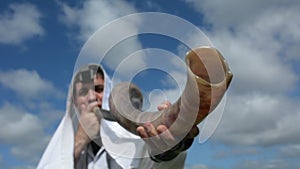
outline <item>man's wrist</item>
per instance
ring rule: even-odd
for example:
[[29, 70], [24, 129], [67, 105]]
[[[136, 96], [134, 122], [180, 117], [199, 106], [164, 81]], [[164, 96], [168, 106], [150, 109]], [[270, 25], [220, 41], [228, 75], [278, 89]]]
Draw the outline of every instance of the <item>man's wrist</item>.
[[91, 140], [86, 134], [83, 130], [80, 130], [80, 127], [76, 133], [74, 143], [75, 141], [74, 146], [74, 157], [75, 161], [77, 160], [84, 148]]
[[194, 138], [186, 138], [180, 142], [172, 148], [169, 150], [165, 152], [155, 155], [150, 155], [150, 158], [154, 161], [156, 162], [169, 161], [175, 158], [182, 152], [186, 150], [192, 145]]

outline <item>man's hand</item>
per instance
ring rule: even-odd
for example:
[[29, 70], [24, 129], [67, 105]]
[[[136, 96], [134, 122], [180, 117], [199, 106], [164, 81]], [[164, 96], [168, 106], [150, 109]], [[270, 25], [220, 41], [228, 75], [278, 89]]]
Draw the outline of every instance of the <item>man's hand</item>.
[[[172, 134], [170, 133], [165, 125], [159, 125], [156, 129], [151, 123], [147, 123], [143, 126], [139, 126], [137, 129], [138, 134], [139, 133], [142, 138], [147, 138], [156, 136], [164, 132], [166, 132], [165, 135], [166, 139], [171, 140], [175, 140]], [[167, 108], [172, 104], [168, 101], [163, 102], [165, 103], [160, 104], [157, 108], [159, 111]]]
[[[137, 131], [139, 134], [149, 146], [152, 152], [149, 152], [154, 155], [160, 154], [164, 154], [165, 156], [164, 152], [167, 152], [167, 156], [172, 156], [172, 158], [177, 156], [176, 155], [181, 152], [174, 152], [168, 153], [171, 151], [167, 151], [168, 149], [173, 148], [179, 146], [184, 146], [181, 148], [185, 149], [184, 141], [189, 140], [193, 141], [193, 138], [197, 136], [199, 132], [197, 126], [193, 126], [190, 131], [184, 139], [183, 142], [181, 140], [178, 144], [178, 141], [165, 125], [160, 125], [155, 128], [152, 123], [147, 123], [143, 126], [141, 126], [137, 127]], [[161, 104], [157, 107], [159, 111], [167, 108], [172, 104], [168, 101], [165, 101], [165, 102]], [[191, 144], [187, 146], [188, 148]]]
[[[143, 126], [139, 126], [137, 129], [138, 134], [139, 133], [142, 138], [147, 138], [156, 136], [164, 132], [165, 132], [164, 137], [165, 135], [165, 138], [171, 141], [174, 141], [175, 139], [171, 133], [170, 133], [165, 125], [159, 125], [156, 129], [151, 123], [147, 123]], [[158, 105], [157, 109], [160, 111], [161, 110], [163, 110], [169, 107], [172, 104], [168, 101], [166, 101], [159, 105]]]
[[74, 153], [75, 161], [77, 160], [80, 154], [80, 153], [87, 144], [92, 140], [99, 136], [100, 125], [100, 121], [96, 114], [92, 111], [94, 107], [98, 106], [97, 102], [92, 102], [87, 107], [84, 104], [80, 105], [81, 113], [79, 121], [78, 129], [75, 135], [75, 148]]
[[81, 116], [79, 120], [79, 125], [78, 132], [83, 132], [85, 135], [85, 139], [88, 141], [90, 141], [98, 136], [99, 136], [100, 125], [100, 121], [97, 116], [93, 111], [93, 108], [97, 106], [97, 102], [93, 102], [89, 104], [87, 108], [86, 107], [85, 105], [81, 105], [81, 112], [82, 110]]

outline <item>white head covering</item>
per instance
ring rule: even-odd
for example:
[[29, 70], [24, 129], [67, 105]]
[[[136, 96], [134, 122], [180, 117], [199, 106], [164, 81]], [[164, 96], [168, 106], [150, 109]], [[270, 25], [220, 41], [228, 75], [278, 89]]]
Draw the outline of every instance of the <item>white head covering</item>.
[[[70, 169], [74, 168], [74, 130], [72, 124], [72, 120], [76, 114], [74, 108], [73, 98], [73, 93], [72, 82], [69, 88], [65, 115], [62, 120], [49, 143], [36, 169]], [[136, 168], [139, 163], [139, 159], [133, 157], [143, 157], [147, 154], [144, 142], [137, 136], [130, 133], [122, 127], [116, 122], [109, 121], [102, 119], [101, 122], [100, 132], [101, 134], [103, 144], [106, 150], [116, 161], [121, 167], [126, 168]], [[102, 69], [104, 74], [104, 94], [102, 102], [102, 109], [109, 110], [109, 106], [108, 101], [110, 92], [112, 88], [112, 84], [110, 79], [106, 73], [104, 69]]]
[[[144, 141], [140, 137], [133, 134], [129, 132], [121, 126], [116, 122], [106, 120], [102, 119], [101, 121], [100, 132], [102, 143], [106, 150], [116, 161], [121, 167], [126, 168], [138, 168], [140, 158], [144, 157], [148, 155]], [[102, 102], [102, 109], [109, 110], [109, 97], [112, 90], [113, 85], [111, 80], [103, 68], [102, 68], [104, 75], [104, 96]]]
[[73, 108], [72, 97], [72, 87], [70, 87], [68, 92], [67, 107], [66, 112], [62, 120], [49, 143], [37, 167], [37, 169], [56, 169], [54, 168], [69, 169], [74, 168], [74, 160], [73, 156], [74, 152], [74, 133], [72, 125], [72, 121], [70, 115], [72, 114], [69, 112], [74, 112]]

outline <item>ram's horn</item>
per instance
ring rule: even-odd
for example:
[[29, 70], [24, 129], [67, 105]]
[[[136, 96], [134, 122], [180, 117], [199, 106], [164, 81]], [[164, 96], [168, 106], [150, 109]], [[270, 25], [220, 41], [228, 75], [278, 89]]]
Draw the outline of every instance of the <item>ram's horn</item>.
[[162, 125], [166, 125], [173, 134], [177, 134], [180, 138], [184, 137], [192, 126], [201, 122], [209, 113], [213, 111], [221, 100], [229, 85], [233, 76], [224, 58], [217, 49], [210, 47], [203, 46], [203, 47], [196, 48], [188, 52], [186, 56], [187, 72], [187, 80], [185, 88], [180, 98], [176, 102], [166, 109], [158, 112], [143, 112], [135, 107], [140, 107], [140, 103], [142, 95], [137, 86], [126, 82], [120, 83], [113, 88], [110, 98], [110, 106], [111, 112], [122, 126], [129, 131], [135, 134], [138, 134], [136, 130], [138, 126], [144, 125], [145, 123], [150, 122], [155, 126]]

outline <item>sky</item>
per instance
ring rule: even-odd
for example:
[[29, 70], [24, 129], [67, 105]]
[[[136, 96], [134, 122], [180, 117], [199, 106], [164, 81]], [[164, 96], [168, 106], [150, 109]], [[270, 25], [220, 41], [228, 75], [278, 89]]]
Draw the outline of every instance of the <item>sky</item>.
[[[250, 1], [228, 0], [198, 0], [150, 1], [100, 0], [72, 1], [52, 0], [46, 1], [30, 0], [1, 0], [0, 5], [0, 93], [0, 168], [15, 169], [30, 169], [35, 168], [47, 144], [65, 112], [66, 98], [69, 84], [82, 47], [95, 32], [114, 20], [132, 14], [146, 12], [159, 12], [173, 15], [183, 19], [199, 28], [226, 59], [234, 75], [233, 81], [227, 93], [225, 108], [217, 128], [211, 137], [203, 143], [197, 137], [188, 152], [185, 169], [295, 169], [300, 168], [300, 138], [299, 131], [300, 111], [300, 83], [299, 79], [300, 47], [300, 0], [254, 0]], [[109, 74], [114, 74], [124, 57], [132, 64], [115, 73], [135, 72], [137, 68], [148, 68], [152, 65], [154, 69], [139, 72], [135, 79], [136, 83], [143, 85], [144, 93], [150, 100], [145, 106], [154, 105], [166, 98], [174, 102], [180, 95], [179, 86], [185, 83], [178, 58], [183, 59], [188, 46], [175, 39], [161, 35], [146, 34], [131, 37], [121, 42], [106, 56]], [[133, 23], [117, 29], [124, 31], [133, 30], [136, 34], [138, 27]], [[167, 61], [157, 58], [153, 60], [142, 56], [148, 56], [155, 53], [164, 54]], [[163, 25], [161, 18], [156, 18], [153, 25]], [[158, 71], [159, 64], [166, 67], [166, 71]], [[108, 43], [113, 35], [108, 35], [103, 44]], [[190, 41], [198, 41], [191, 36]]]

